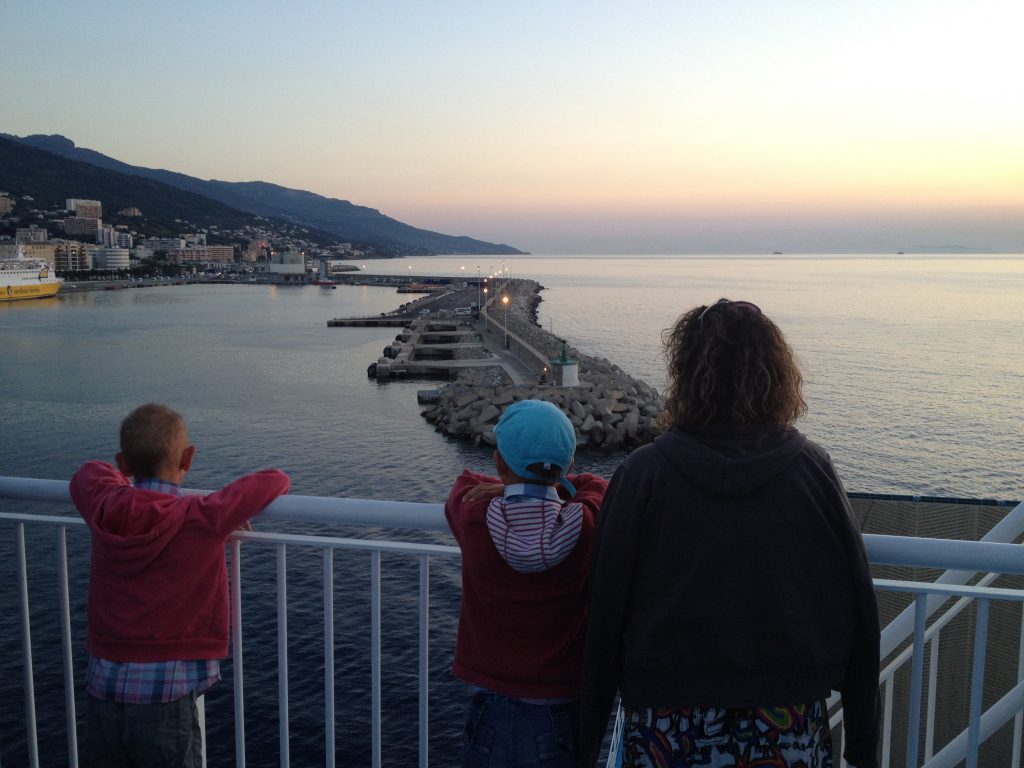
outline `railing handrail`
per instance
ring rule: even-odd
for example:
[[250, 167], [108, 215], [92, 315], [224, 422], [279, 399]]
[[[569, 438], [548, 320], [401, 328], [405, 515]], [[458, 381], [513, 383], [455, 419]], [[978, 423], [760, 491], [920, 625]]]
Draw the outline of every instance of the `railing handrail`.
[[[295, 495], [290, 494], [278, 498], [265, 509], [258, 518], [279, 521], [410, 529], [428, 531], [447, 531], [448, 527], [444, 515], [442, 504], [368, 499]], [[71, 503], [69, 481], [0, 476], [0, 498], [49, 503]], [[209, 490], [183, 489], [185, 494], [206, 494]]]
[[[1024, 501], [1009, 512], [997, 528], [1006, 533], [1002, 541], [969, 541], [870, 534], [862, 535], [872, 564], [896, 565], [969, 571], [1024, 574], [1024, 547], [1004, 542], [1019, 535], [1019, 527], [1024, 525]], [[324, 497], [289, 494], [278, 498], [263, 511], [258, 518], [279, 521], [395, 528], [429, 531], [448, 531], [441, 503], [408, 502], [353, 498]], [[0, 498], [53, 503], [71, 503], [68, 481], [0, 476]], [[209, 493], [202, 490], [188, 489], [185, 493]], [[7, 518], [10, 513], [0, 513], [0, 518]]]

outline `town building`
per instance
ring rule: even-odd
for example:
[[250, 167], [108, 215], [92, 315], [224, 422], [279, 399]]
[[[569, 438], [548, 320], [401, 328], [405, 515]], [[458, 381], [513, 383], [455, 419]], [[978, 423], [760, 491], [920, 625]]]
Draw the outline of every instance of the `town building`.
[[288, 283], [307, 283], [307, 275], [304, 255], [298, 251], [272, 252], [267, 269], [271, 282]]
[[75, 213], [76, 217], [102, 219], [102, 206], [101, 202], [96, 200], [76, 199], [67, 199], [65, 207], [68, 211]]
[[81, 217], [68, 217], [63, 220], [63, 226], [65, 234], [70, 235], [74, 235], [87, 236], [91, 238], [96, 238], [97, 230], [102, 227], [102, 222], [99, 218]]
[[251, 262], [264, 261], [268, 259], [270, 254], [270, 248], [269, 241], [265, 239], [252, 239], [243, 252], [242, 257], [242, 261]]
[[97, 243], [102, 246], [109, 247], [118, 247], [131, 249], [134, 243], [132, 237], [128, 232], [118, 230], [111, 226], [104, 226], [97, 230]]
[[30, 225], [29, 227], [16, 229], [15, 241], [19, 243], [42, 243], [48, 241], [48, 232], [46, 228], [42, 228], [35, 225]]
[[54, 267], [59, 272], [91, 270], [91, 259], [89, 250], [96, 247], [79, 241], [63, 240], [56, 241], [55, 260]]
[[126, 248], [100, 246], [92, 248], [92, 261], [93, 269], [102, 270], [119, 270], [128, 269], [130, 265], [130, 251]]
[[185, 247], [184, 240], [179, 237], [177, 238], [146, 238], [143, 244], [150, 252], [154, 253], [158, 251], [169, 253], [173, 251], [181, 250]]
[[6, 215], [12, 213], [15, 205], [15, 200], [7, 195], [0, 195], [0, 215]]
[[234, 262], [234, 246], [218, 246], [196, 245], [168, 251], [168, 260], [178, 262], [188, 262], [221, 261]]

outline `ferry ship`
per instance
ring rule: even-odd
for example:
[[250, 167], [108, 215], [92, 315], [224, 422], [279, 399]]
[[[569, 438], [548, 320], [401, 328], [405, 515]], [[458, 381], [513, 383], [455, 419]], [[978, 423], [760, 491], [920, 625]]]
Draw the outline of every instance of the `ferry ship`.
[[56, 295], [63, 281], [55, 275], [48, 262], [24, 258], [23, 250], [19, 247], [17, 256], [14, 260], [0, 261], [0, 301], [9, 301], [50, 297]]

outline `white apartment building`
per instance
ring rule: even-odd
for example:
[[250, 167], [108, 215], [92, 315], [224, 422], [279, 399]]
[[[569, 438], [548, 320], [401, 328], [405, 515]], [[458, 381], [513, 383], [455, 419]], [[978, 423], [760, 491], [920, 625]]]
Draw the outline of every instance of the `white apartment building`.
[[92, 248], [92, 259], [93, 269], [112, 270], [128, 269], [130, 265], [130, 251], [126, 248], [100, 246]]
[[111, 226], [104, 226], [97, 230], [97, 243], [102, 246], [107, 247], [118, 247], [131, 249], [133, 246], [133, 237], [127, 232], [118, 230]]

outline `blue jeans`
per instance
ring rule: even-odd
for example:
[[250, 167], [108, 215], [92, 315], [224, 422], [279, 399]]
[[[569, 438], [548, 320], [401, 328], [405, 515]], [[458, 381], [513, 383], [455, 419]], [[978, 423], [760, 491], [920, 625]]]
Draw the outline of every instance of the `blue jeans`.
[[462, 768], [574, 768], [578, 733], [579, 706], [576, 702], [546, 705], [529, 704], [491, 692], [478, 692], [472, 696], [468, 705], [463, 736]]

